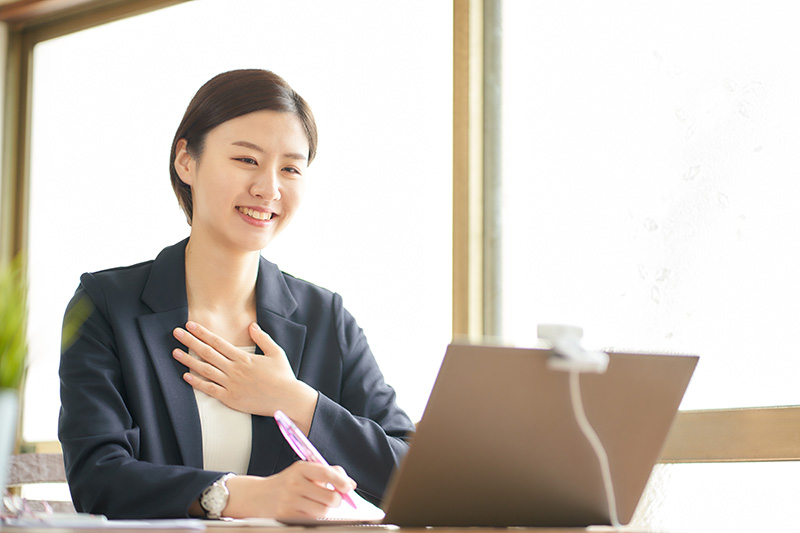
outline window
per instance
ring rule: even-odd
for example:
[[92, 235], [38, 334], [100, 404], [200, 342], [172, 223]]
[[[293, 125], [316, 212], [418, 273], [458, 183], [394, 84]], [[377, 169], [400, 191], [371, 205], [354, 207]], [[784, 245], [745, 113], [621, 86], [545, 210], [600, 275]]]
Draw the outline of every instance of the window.
[[167, 168], [171, 139], [190, 98], [203, 82], [223, 70], [252, 67], [267, 68], [280, 74], [311, 103], [320, 129], [319, 153], [310, 168], [310, 184], [305, 202], [292, 225], [263, 254], [286, 271], [341, 293], [347, 306], [364, 329], [388, 382], [396, 388], [400, 403], [414, 419], [420, 417], [451, 333], [452, 9], [447, 3], [410, 2], [401, 8], [365, 0], [278, 2], [249, 1], [198, 0], [37, 43], [33, 55], [29, 241], [31, 296], [30, 344], [31, 356], [24, 421], [25, 441], [54, 440], [59, 401], [57, 371], [61, 318], [82, 272], [153, 259], [160, 249], [187, 236], [189, 231], [170, 187]]
[[800, 366], [789, 337], [800, 312], [800, 255], [793, 244], [800, 219], [795, 207], [800, 181], [794, 179], [800, 112], [795, 100], [800, 80], [787, 55], [798, 42], [789, 22], [800, 10], [780, 4], [758, 5], [760, 16], [753, 18], [751, 2], [672, 3], [658, 7], [638, 2], [505, 2], [504, 136], [505, 322], [507, 336], [524, 339], [538, 322], [563, 321], [584, 326], [588, 341], [598, 346], [619, 346], [700, 354], [702, 359], [683, 407], [700, 408], [790, 404], [800, 401], [795, 385]]
[[[639, 2], [622, 0], [547, 2], [505, 1], [503, 8], [503, 208], [503, 326], [506, 337], [524, 345], [533, 341], [537, 322], [562, 322], [584, 326], [587, 345], [700, 354], [701, 360], [683, 403], [684, 409], [800, 404], [796, 383], [800, 365], [792, 339], [798, 315], [800, 254], [795, 251], [798, 189], [796, 147], [800, 140], [797, 98], [800, 78], [792, 57], [800, 42], [790, 21], [797, 19], [800, 7], [781, 2]], [[780, 491], [769, 491], [771, 499], [760, 511], [761, 487], [791, 487], [798, 464], [660, 465], [640, 517], [645, 524], [670, 529], [703, 528], [697, 510], [716, 528], [746, 528], [751, 516], [784, 526], [797, 520], [794, 511], [779, 512]], [[722, 512], [742, 508], [742, 514]]]

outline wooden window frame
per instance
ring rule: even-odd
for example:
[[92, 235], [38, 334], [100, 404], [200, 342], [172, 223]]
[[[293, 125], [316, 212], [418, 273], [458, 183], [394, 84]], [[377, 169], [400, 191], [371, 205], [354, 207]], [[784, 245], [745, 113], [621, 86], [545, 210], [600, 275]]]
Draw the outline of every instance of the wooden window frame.
[[[499, 334], [500, 310], [499, 287], [500, 235], [498, 230], [500, 174], [499, 170], [499, 96], [494, 90], [499, 74], [501, 0], [453, 0], [453, 286], [453, 340], [480, 342]], [[29, 166], [31, 111], [31, 80], [33, 48], [39, 42], [98, 25], [180, 3], [187, 0], [19, 0], [0, 4], [0, 20], [6, 24], [7, 41], [3, 114], [2, 173], [0, 177], [0, 261], [6, 261], [15, 254], [27, 252], [29, 202]], [[687, 411], [679, 413], [662, 454], [661, 462], [779, 461], [800, 459], [800, 407], [784, 407]]]
[[2, 162], [0, 182], [0, 262], [19, 254], [26, 258], [28, 239], [29, 183], [32, 71], [33, 48], [37, 43], [102, 24], [180, 3], [187, 0], [20, 0], [0, 5], [0, 21], [6, 24], [7, 40], [3, 103], [3, 129]]

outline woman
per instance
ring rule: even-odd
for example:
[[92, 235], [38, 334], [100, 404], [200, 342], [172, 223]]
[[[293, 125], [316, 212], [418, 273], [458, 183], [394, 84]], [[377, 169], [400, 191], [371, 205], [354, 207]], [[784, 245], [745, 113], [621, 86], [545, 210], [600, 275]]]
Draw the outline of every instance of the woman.
[[[259, 253], [291, 220], [304, 194], [306, 169], [316, 154], [317, 134], [313, 116], [305, 101], [274, 73], [260, 70], [241, 70], [220, 74], [202, 86], [189, 105], [172, 143], [170, 173], [174, 189], [191, 227], [189, 239], [163, 250], [154, 261], [84, 275], [67, 312], [67, 320], [88, 303], [91, 310], [74, 341], [63, 349], [60, 369], [62, 405], [58, 428], [75, 509], [116, 518], [206, 517], [320, 517], [341, 503], [341, 495], [354, 489], [371, 502], [379, 502], [390, 474], [406, 451], [413, 424], [396, 405], [394, 391], [385, 383], [363, 334], [336, 294], [281, 272]], [[333, 467], [299, 461], [271, 418], [278, 408], [292, 418]]]

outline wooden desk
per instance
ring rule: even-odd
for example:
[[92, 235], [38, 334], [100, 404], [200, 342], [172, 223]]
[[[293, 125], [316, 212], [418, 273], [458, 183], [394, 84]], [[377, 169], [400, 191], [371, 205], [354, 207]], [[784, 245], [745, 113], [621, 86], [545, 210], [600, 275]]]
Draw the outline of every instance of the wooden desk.
[[[362, 526], [348, 526], [344, 527], [328, 526], [317, 528], [291, 527], [282, 528], [278, 527], [246, 527], [216, 526], [208, 524], [205, 531], [213, 533], [277, 533], [283, 531], [289, 531], [293, 533], [309, 533], [313, 532], [324, 533], [363, 533], [367, 531], [395, 531], [403, 533], [475, 533], [481, 531], [507, 531], [503, 528], [404, 528], [398, 529], [391, 526], [370, 526], [366, 528]], [[200, 533], [204, 530], [191, 528], [183, 529], [144, 529], [60, 528], [9, 527], [1, 526], [2, 530], [11, 533], [101, 533], [105, 531], [112, 533]], [[587, 529], [579, 528], [514, 528], [512, 533], [585, 533]], [[600, 529], [597, 531], [611, 531], [604, 529]]]

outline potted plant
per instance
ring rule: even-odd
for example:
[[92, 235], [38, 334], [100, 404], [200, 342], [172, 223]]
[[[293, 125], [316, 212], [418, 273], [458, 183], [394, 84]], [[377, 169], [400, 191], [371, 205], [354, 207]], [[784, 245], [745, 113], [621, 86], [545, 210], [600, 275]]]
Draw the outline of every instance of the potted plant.
[[0, 489], [5, 488], [8, 463], [16, 442], [19, 407], [19, 392], [25, 369], [25, 363], [27, 352], [26, 333], [27, 311], [27, 293], [22, 261], [19, 256], [8, 264], [0, 264]]

